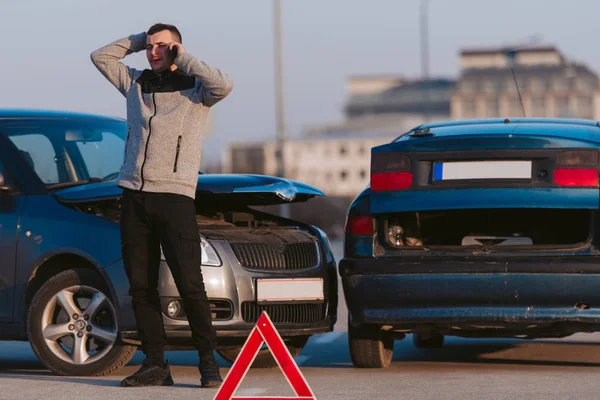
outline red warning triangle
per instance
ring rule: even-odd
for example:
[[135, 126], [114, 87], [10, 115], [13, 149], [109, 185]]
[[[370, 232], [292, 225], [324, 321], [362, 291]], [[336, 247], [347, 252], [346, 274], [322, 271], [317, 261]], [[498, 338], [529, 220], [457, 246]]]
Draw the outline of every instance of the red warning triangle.
[[[266, 312], [261, 315], [237, 358], [228, 373], [220, 389], [213, 400], [253, 400], [258, 399], [285, 400], [289, 399], [302, 400], [317, 400], [290, 353]], [[296, 397], [275, 397], [271, 396], [263, 397], [258, 396], [244, 397], [234, 397], [235, 392], [251, 366], [263, 343], [266, 343], [272, 354], [295, 393]]]

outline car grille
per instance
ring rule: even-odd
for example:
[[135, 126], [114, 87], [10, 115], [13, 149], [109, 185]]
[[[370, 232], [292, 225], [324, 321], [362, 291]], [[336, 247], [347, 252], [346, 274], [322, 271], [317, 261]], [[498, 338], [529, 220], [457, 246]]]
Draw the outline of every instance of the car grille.
[[236, 257], [242, 266], [249, 269], [260, 270], [300, 270], [315, 267], [318, 262], [318, 258], [317, 247], [313, 241], [308, 243], [293, 243], [283, 245], [281, 249], [273, 247], [268, 244], [260, 243], [231, 243], [232, 249]]
[[326, 304], [284, 304], [260, 305], [254, 302], [242, 302], [242, 317], [245, 322], [256, 322], [264, 310], [266, 311], [270, 319], [275, 323], [289, 323], [306, 324], [318, 322], [324, 320], [326, 316]]
[[213, 320], [220, 321], [228, 320], [232, 318], [233, 314], [233, 310], [232, 303], [228, 300], [217, 300], [209, 299], [211, 314]]

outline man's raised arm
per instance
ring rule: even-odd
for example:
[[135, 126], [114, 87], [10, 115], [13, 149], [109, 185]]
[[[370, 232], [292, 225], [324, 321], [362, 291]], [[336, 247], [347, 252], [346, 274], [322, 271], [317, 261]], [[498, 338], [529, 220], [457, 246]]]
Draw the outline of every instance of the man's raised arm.
[[104, 76], [125, 96], [130, 88], [133, 81], [133, 69], [120, 62], [125, 56], [145, 49], [146, 45], [146, 33], [139, 33], [118, 40], [103, 47], [91, 53], [91, 59], [93, 63]]
[[233, 82], [229, 76], [218, 69], [210, 66], [204, 62], [198, 60], [186, 52], [178, 53], [174, 61], [176, 66], [189, 75], [195, 76], [202, 83], [202, 100], [205, 105], [210, 106], [225, 98], [232, 90], [233, 86]]

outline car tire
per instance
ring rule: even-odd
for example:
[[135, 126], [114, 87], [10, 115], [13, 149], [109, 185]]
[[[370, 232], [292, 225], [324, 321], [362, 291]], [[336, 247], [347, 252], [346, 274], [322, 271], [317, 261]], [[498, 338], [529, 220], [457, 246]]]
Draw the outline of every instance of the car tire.
[[348, 332], [349, 348], [352, 362], [354, 366], [361, 368], [385, 368], [389, 366], [392, 360], [394, 343], [394, 339], [392, 335], [376, 327], [365, 327], [363, 326], [355, 327], [348, 323]]
[[[264, 348], [259, 351], [250, 368], [271, 368], [277, 366], [277, 362], [272, 355], [270, 349]], [[293, 358], [300, 354], [309, 339], [309, 336], [301, 336], [292, 338], [284, 339], [287, 348]], [[227, 361], [233, 364], [241, 352], [243, 345], [238, 346], [240, 347], [231, 347], [216, 350], [221, 357]]]
[[116, 312], [101, 276], [95, 272], [85, 269], [72, 269], [60, 273], [48, 280], [38, 291], [34, 297], [28, 310], [27, 327], [28, 337], [33, 351], [43, 364], [58, 375], [83, 376], [100, 376], [113, 373], [128, 363], [135, 353], [137, 347], [122, 343], [119, 339]]
[[439, 348], [443, 347], [444, 341], [444, 336], [439, 334], [430, 334], [414, 333], [413, 336], [413, 342], [416, 348]]

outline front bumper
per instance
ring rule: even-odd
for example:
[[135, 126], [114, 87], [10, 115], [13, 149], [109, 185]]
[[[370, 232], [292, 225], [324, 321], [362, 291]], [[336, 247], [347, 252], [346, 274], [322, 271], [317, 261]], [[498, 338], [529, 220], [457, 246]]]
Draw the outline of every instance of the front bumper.
[[[256, 302], [256, 278], [322, 278], [324, 283], [324, 302], [319, 304], [292, 302], [267, 307], [269, 314], [280, 334], [285, 337], [317, 334], [332, 331], [337, 318], [337, 273], [335, 260], [326, 260], [320, 251], [319, 263], [313, 268], [297, 271], [252, 271], [242, 267], [226, 241], [210, 241], [223, 262], [221, 267], [202, 266], [202, 272], [207, 294], [210, 300], [215, 299], [229, 302], [231, 309], [230, 315], [224, 318], [213, 318], [213, 324], [218, 338], [231, 337], [247, 337], [254, 326], [262, 308]], [[167, 263], [163, 261], [160, 268], [159, 293], [162, 303], [166, 304], [169, 299], [175, 299], [180, 297]], [[170, 319], [163, 311], [163, 320], [168, 338], [179, 338], [192, 337], [187, 319]]]
[[[315, 324], [294, 324], [287, 323], [279, 324], [275, 324], [278, 332], [282, 337], [301, 336], [308, 336], [317, 334], [330, 332], [332, 324], [329, 317]], [[253, 323], [240, 322], [236, 324], [224, 327], [214, 324], [218, 338], [247, 338], [255, 324]], [[164, 327], [168, 338], [191, 338], [192, 335], [188, 325], [183, 326], [169, 325]]]
[[351, 322], [354, 326], [364, 324], [390, 325], [397, 330], [414, 331], [428, 327], [465, 330], [494, 328], [535, 329], [561, 324], [581, 325], [575, 331], [600, 329], [600, 258], [596, 256], [556, 257], [542, 257], [491, 259], [477, 256], [458, 258], [431, 257], [375, 258], [349, 258], [341, 260], [339, 268]]

